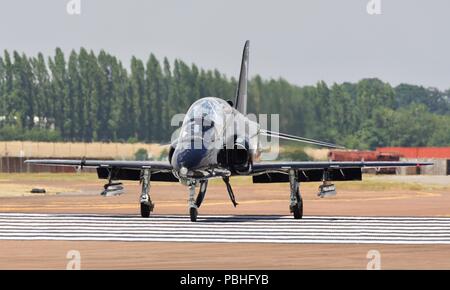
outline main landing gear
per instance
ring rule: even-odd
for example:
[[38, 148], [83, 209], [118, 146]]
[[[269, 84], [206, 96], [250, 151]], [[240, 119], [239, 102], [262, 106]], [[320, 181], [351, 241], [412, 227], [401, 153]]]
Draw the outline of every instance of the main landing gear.
[[140, 181], [142, 186], [142, 189], [140, 198], [141, 216], [145, 218], [148, 218], [153, 210], [154, 209], [154, 205], [150, 197], [150, 185], [151, 173], [150, 169], [143, 169], [141, 173], [141, 177]]
[[302, 219], [303, 215], [303, 199], [302, 199], [299, 187], [300, 182], [299, 184], [297, 173], [295, 170], [290, 170], [289, 172], [290, 190], [290, 212], [293, 213], [294, 219]]
[[196, 222], [197, 220], [198, 213], [198, 209], [201, 205], [203, 201], [205, 196], [208, 183], [208, 180], [204, 180], [199, 182], [200, 183], [200, 187], [198, 195], [196, 199], [195, 200], [195, 195], [197, 182], [195, 181], [190, 181], [189, 185], [189, 207], [190, 219], [192, 222]]

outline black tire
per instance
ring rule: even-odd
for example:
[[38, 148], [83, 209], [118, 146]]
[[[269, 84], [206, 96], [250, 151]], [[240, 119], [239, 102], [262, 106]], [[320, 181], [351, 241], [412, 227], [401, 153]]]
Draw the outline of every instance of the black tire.
[[147, 203], [141, 203], [141, 215], [143, 218], [147, 218], [150, 217], [151, 209], [151, 205]]
[[303, 215], [303, 201], [300, 195], [299, 190], [297, 187], [297, 191], [295, 195], [296, 196], [297, 204], [293, 207], [292, 211], [294, 216], [294, 219], [302, 219]]
[[297, 204], [293, 207], [292, 208], [292, 212], [294, 215], [294, 219], [298, 220], [303, 218], [303, 200], [300, 196], [300, 194], [297, 190], [297, 192], [295, 195], [295, 196], [297, 199]]
[[193, 208], [195, 207], [191, 208], [190, 209], [190, 218], [191, 222], [196, 222], [197, 220], [198, 211], [197, 208]]
[[293, 207], [292, 210], [294, 218], [295, 219], [302, 219], [303, 215], [303, 203], [301, 199], [300, 202]]

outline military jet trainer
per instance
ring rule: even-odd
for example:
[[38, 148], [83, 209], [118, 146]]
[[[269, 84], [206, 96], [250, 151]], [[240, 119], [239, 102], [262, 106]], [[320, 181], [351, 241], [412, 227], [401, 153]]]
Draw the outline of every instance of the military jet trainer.
[[96, 168], [99, 179], [108, 179], [103, 195], [123, 191], [120, 180], [133, 180], [140, 181], [142, 185], [140, 199], [141, 217], [148, 218], [155, 207], [150, 195], [150, 182], [180, 182], [187, 186], [189, 212], [191, 221], [196, 222], [199, 209], [205, 197], [209, 179], [220, 178], [224, 181], [233, 206], [238, 205], [229, 180], [234, 176], [252, 176], [253, 183], [290, 183], [289, 209], [295, 219], [301, 219], [303, 215], [303, 201], [299, 186], [301, 182], [322, 182], [318, 195], [324, 197], [336, 194], [336, 189], [332, 182], [339, 181], [362, 180], [362, 168], [402, 167], [431, 165], [431, 163], [397, 162], [319, 162], [309, 161], [275, 162], [261, 162], [259, 157], [262, 151], [262, 140], [267, 137], [291, 140], [331, 148], [339, 148], [340, 146], [325, 142], [262, 129], [259, 124], [247, 116], [247, 93], [249, 54], [249, 42], [246, 41], [244, 48], [238, 85], [234, 101], [226, 101], [219, 98], [209, 97], [200, 99], [191, 105], [185, 117], [178, 136], [170, 145], [168, 162], [145, 161], [77, 160], [27, 160], [26, 163], [42, 165], [85, 167]]

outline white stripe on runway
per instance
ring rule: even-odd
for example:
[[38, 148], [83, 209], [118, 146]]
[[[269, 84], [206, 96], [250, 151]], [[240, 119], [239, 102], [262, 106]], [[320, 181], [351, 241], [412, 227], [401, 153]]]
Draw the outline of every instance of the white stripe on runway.
[[200, 216], [197, 223], [190, 222], [189, 217], [180, 215], [156, 215], [146, 219], [135, 216], [120, 216], [65, 214], [34, 214], [2, 213], [0, 217], [0, 240], [108, 241], [145, 242], [212, 242], [235, 243], [336, 243], [407, 244], [450, 244], [450, 218], [426, 217], [386, 217], [308, 216], [301, 220], [295, 220], [289, 216]]

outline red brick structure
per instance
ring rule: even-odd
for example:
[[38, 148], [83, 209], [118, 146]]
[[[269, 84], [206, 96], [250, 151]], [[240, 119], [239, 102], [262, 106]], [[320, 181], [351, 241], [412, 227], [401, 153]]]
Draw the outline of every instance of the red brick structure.
[[441, 159], [450, 159], [450, 147], [382, 147], [376, 149], [377, 152], [384, 153], [391, 153], [401, 155], [399, 156], [403, 158], [414, 159], [414, 158], [421, 159], [428, 159], [432, 158]]

